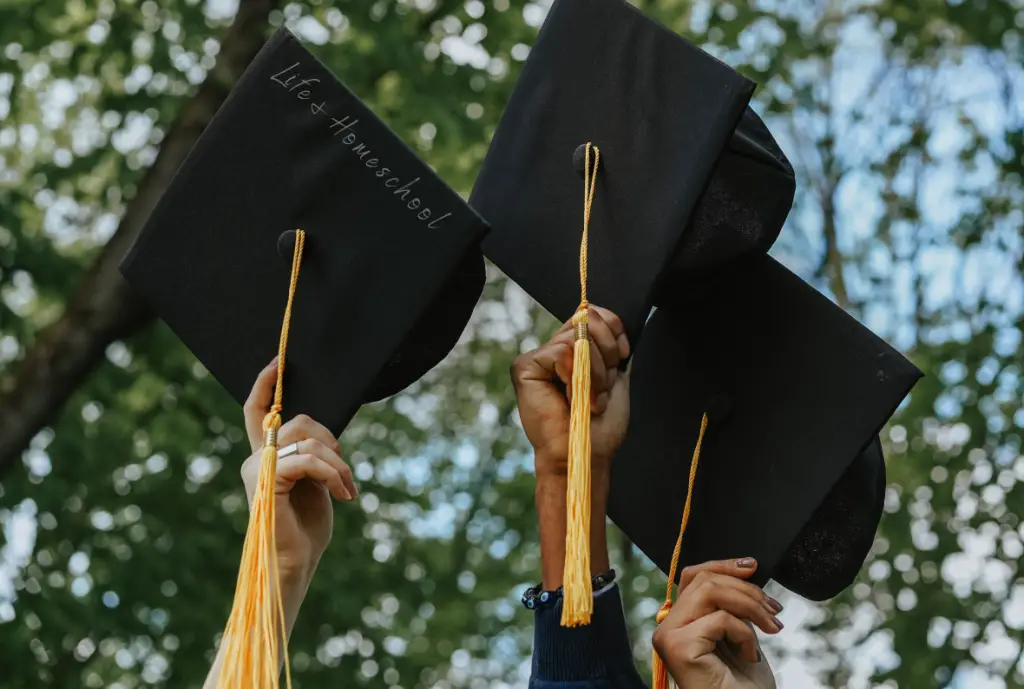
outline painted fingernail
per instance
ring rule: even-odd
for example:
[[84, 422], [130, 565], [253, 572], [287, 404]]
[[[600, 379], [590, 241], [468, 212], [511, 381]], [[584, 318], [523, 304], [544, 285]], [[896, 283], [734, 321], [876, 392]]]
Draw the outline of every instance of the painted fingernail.
[[766, 596], [766, 601], [769, 607], [773, 613], [777, 614], [781, 612], [784, 608], [781, 603], [777, 600], [769, 596]]
[[736, 565], [738, 568], [745, 569], [751, 569], [756, 565], [756, 561], [752, 558], [744, 558], [736, 560]]
[[776, 617], [773, 617], [772, 620], [780, 631], [785, 628], [784, 627], [783, 623]]

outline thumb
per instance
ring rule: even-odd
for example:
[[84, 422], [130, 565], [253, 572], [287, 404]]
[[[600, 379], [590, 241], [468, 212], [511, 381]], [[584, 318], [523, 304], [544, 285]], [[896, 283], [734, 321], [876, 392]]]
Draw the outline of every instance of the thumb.
[[571, 382], [573, 354], [572, 347], [564, 342], [551, 342], [517, 358], [514, 363], [512, 373], [513, 383], [517, 388], [521, 385], [538, 382], [549, 383], [556, 378], [568, 386]]
[[253, 451], [263, 445], [263, 434], [262, 421], [268, 412], [273, 399], [274, 389], [277, 377], [277, 357], [275, 357], [258, 375], [243, 408], [246, 431]]

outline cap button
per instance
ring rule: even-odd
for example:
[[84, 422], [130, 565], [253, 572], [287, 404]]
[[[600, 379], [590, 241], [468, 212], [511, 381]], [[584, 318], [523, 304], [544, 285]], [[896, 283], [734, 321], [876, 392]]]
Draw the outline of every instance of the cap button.
[[297, 234], [295, 230], [289, 230], [280, 234], [277, 241], [277, 250], [280, 256], [290, 262], [292, 260], [295, 248]]
[[573, 168], [575, 172], [581, 176], [583, 176], [585, 172], [587, 144], [582, 144], [576, 148], [573, 154]]

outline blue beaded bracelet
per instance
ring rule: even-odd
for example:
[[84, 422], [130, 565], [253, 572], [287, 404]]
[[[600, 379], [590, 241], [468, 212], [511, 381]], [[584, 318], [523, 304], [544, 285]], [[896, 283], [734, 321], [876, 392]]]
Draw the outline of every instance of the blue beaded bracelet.
[[[542, 591], [542, 583], [526, 590], [521, 599], [524, 606], [530, 611], [553, 606], [563, 597], [563, 589], [560, 585], [555, 591]], [[611, 570], [592, 577], [592, 589], [596, 591], [600, 590], [614, 582], [616, 575], [615, 569]]]

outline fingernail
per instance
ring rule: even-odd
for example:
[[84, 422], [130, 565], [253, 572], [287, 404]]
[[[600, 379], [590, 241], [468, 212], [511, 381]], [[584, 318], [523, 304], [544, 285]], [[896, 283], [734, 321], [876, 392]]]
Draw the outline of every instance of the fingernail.
[[760, 650], [757, 650], [756, 654], [757, 656], [757, 663], [761, 663], [763, 660], [763, 656]]
[[769, 596], [766, 596], [766, 601], [772, 612], [776, 614], [780, 613], [784, 608], [781, 603], [777, 600]]
[[737, 560], [735, 564], [738, 568], [745, 569], [751, 569], [756, 565], [756, 561], [752, 558], [742, 558]]
[[772, 620], [773, 622], [778, 628], [780, 631], [785, 628], [783, 624], [777, 617], [773, 617]]

